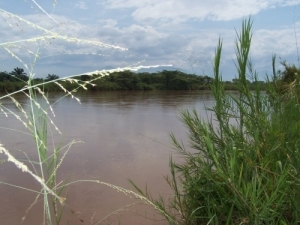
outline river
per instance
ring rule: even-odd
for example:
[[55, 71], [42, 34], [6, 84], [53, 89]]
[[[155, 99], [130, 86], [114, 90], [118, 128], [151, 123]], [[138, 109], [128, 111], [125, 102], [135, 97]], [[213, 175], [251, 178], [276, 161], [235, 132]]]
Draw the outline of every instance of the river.
[[[58, 183], [62, 181], [89, 180], [98, 180], [116, 185], [131, 190], [135, 190], [127, 180], [132, 179], [143, 191], [146, 186], [154, 197], [162, 195], [166, 200], [172, 193], [163, 177], [169, 174], [169, 160], [171, 155], [178, 160], [182, 160], [172, 148], [170, 133], [174, 134], [180, 140], [187, 142], [186, 129], [179, 119], [181, 110], [196, 108], [200, 115], [206, 118], [205, 106], [210, 106], [213, 101], [212, 94], [194, 91], [154, 91], [138, 92], [134, 91], [122, 92], [87, 92], [74, 94], [80, 99], [80, 104], [70, 96], [61, 99], [61, 94], [50, 94], [48, 98], [53, 107], [55, 114], [53, 121], [61, 131], [61, 136], [50, 124], [48, 130], [48, 145], [50, 150], [59, 145], [63, 146], [74, 140], [81, 142], [71, 146], [58, 171]], [[137, 199], [129, 197], [107, 186], [87, 181], [82, 181], [69, 186], [64, 215], [62, 224], [87, 224], [143, 224], [147, 225], [156, 224], [167, 224], [157, 212]], [[0, 191], [1, 195], [0, 208], [0, 224], [20, 224], [22, 218], [26, 215], [23, 225], [41, 224], [42, 218], [42, 202], [41, 198], [34, 202], [37, 194], [27, 190], [6, 185], [5, 183], [39, 191], [41, 186], [27, 174], [23, 173], [10, 162], [5, 162], [0, 165]], [[35, 146], [30, 136], [22, 133], [20, 131], [26, 132], [21, 123], [11, 115], [6, 116], [2, 113], [0, 117], [0, 143], [13, 154], [32, 168], [34, 168], [26, 161], [29, 157], [31, 161], [37, 160]], [[3, 105], [14, 112], [18, 111], [10, 100], [1, 100]], [[26, 108], [28, 104], [28, 99], [17, 95], [17, 100]], [[27, 214], [26, 210], [30, 205], [34, 205]], [[0, 153], [0, 161], [7, 158]]]

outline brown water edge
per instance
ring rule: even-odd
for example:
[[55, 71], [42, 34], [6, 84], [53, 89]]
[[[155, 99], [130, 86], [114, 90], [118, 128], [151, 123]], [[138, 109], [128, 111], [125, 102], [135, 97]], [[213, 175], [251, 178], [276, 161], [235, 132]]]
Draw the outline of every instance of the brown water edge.
[[[69, 181], [82, 180], [98, 180], [116, 185], [130, 190], [134, 190], [127, 180], [130, 179], [136, 182], [140, 188], [147, 186], [153, 196], [163, 195], [167, 199], [172, 193], [164, 180], [163, 176], [169, 174], [169, 156], [175, 152], [171, 149], [169, 134], [172, 132], [181, 139], [186, 140], [184, 127], [178, 119], [181, 109], [195, 107], [205, 117], [204, 104], [211, 105], [212, 97], [209, 93], [189, 92], [105, 92], [77, 94], [81, 101], [81, 105], [69, 97], [61, 100], [54, 106], [56, 116], [54, 120], [63, 133], [62, 137], [56, 133], [53, 127], [49, 127], [49, 146], [56, 145], [61, 141], [65, 144], [75, 139], [84, 142], [73, 146], [64, 161], [58, 172], [58, 181], [66, 180], [70, 175]], [[153, 208], [144, 204], [139, 204], [139, 200], [131, 198], [111, 188], [93, 182], [80, 182], [69, 186], [63, 224], [68, 221], [72, 224], [96, 224], [108, 215], [111, 215], [99, 224], [167, 224]], [[28, 191], [0, 184], [1, 201], [0, 208], [0, 224], [19, 224], [27, 209], [34, 201], [36, 194]], [[16, 132], [2, 129], [7, 127], [24, 130], [19, 123], [11, 115], [7, 118], [1, 115], [0, 141], [19, 158], [26, 160], [24, 154], [15, 150], [23, 150], [31, 160], [36, 160], [36, 154], [30, 137]], [[6, 162], [0, 165], [0, 181], [36, 190], [41, 187], [27, 174], [22, 173], [10, 163]], [[42, 202], [40, 198], [27, 216], [23, 224], [41, 224], [42, 218]], [[55, 95], [49, 95], [50, 102], [54, 102], [61, 96]], [[19, 96], [18, 100], [24, 104], [28, 104], [26, 99]], [[14, 106], [4, 101], [6, 106], [15, 110]], [[0, 159], [6, 158], [2, 154]]]

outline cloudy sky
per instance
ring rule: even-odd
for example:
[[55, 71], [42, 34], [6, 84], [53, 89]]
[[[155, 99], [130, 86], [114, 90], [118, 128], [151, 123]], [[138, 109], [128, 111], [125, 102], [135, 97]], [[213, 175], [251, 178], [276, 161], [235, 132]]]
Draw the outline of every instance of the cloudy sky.
[[[179, 69], [189, 73], [204, 74], [212, 76], [212, 60], [219, 36], [223, 38], [223, 54], [221, 68], [224, 80], [231, 80], [237, 75], [234, 67], [236, 31], [239, 32], [243, 19], [251, 14], [253, 21], [253, 36], [251, 52], [251, 59], [262, 80], [271, 70], [271, 59], [273, 54], [277, 54], [279, 70], [281, 59], [298, 65], [298, 47], [300, 47], [300, 0], [101, 0], [97, 1], [91, 0], [0, 0], [0, 71], [10, 71], [17, 67], [27, 68], [38, 77], [44, 77], [48, 74], [56, 74], [61, 77], [98, 70], [141, 65], [147, 66], [158, 65], [172, 65], [171, 69]], [[158, 69], [166, 69], [166, 66]]]

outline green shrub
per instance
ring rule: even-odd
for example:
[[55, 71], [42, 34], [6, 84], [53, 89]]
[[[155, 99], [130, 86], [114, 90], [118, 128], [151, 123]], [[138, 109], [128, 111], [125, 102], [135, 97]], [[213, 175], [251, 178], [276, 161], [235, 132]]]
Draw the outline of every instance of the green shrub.
[[[299, 202], [300, 192], [299, 180], [300, 162], [299, 150], [300, 146], [300, 108], [296, 98], [284, 98], [277, 88], [280, 78], [275, 72], [268, 86], [268, 94], [262, 91], [260, 83], [250, 61], [249, 56], [252, 35], [251, 31], [252, 23], [250, 19], [243, 22], [241, 33], [237, 35], [236, 48], [236, 65], [238, 76], [236, 84], [237, 92], [233, 94], [227, 94], [219, 71], [222, 49], [222, 41], [220, 40], [215, 53], [214, 70], [214, 79], [211, 89], [215, 99], [215, 105], [207, 110], [212, 113], [210, 118], [203, 118], [194, 110], [186, 110], [182, 112], [181, 118], [188, 131], [189, 144], [188, 148], [171, 135], [175, 148], [185, 159], [183, 163], [177, 163], [171, 159], [170, 164], [172, 177], [166, 179], [174, 192], [174, 196], [170, 198], [167, 205], [161, 197], [157, 200], [153, 199], [148, 192], [143, 192], [135, 186], [139, 192], [155, 203], [163, 212], [170, 224], [298, 224], [300, 217], [300, 206]], [[250, 84], [247, 80], [247, 76], [253, 80], [254, 91], [250, 91]], [[273, 67], [275, 64], [275, 57], [273, 57]]]
[[300, 70], [294, 65], [289, 65], [284, 60], [281, 64], [285, 67], [283, 71], [278, 71], [278, 79], [276, 80], [278, 89], [277, 90], [280, 94], [285, 96], [285, 100], [287, 98], [296, 98], [298, 103], [300, 102]]

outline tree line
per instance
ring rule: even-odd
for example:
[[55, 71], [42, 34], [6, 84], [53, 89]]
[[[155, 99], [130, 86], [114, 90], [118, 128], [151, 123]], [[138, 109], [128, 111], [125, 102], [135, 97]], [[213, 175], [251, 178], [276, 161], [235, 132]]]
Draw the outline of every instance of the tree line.
[[[94, 91], [113, 90], [209, 90], [214, 79], [205, 75], [200, 75], [188, 74], [177, 70], [173, 71], [169, 71], [165, 70], [153, 73], [143, 72], [134, 72], [127, 70], [129, 71], [116, 72], [91, 82], [96, 85], [94, 86], [90, 85], [86, 86], [88, 90]], [[0, 92], [11, 92], [19, 90], [25, 86], [29, 78], [22, 68], [17, 67], [11, 72], [0, 72]], [[35, 78], [31, 81], [36, 84], [59, 79], [60, 77], [54, 74], [48, 74], [46, 78]], [[62, 90], [56, 83], [50, 83], [44, 86], [44, 91], [60, 91]], [[235, 90], [237, 79], [233, 79], [232, 81], [224, 81], [226, 90]], [[83, 75], [75, 77], [80, 83], [93, 80], [96, 76]], [[66, 89], [71, 90], [78, 87], [78, 84], [69, 82], [64, 82], [63, 85]], [[263, 81], [259, 81], [262, 85], [262, 89], [265, 84]], [[58, 82], [61, 83], [60, 79]], [[252, 84], [249, 80], [250, 85]]]

